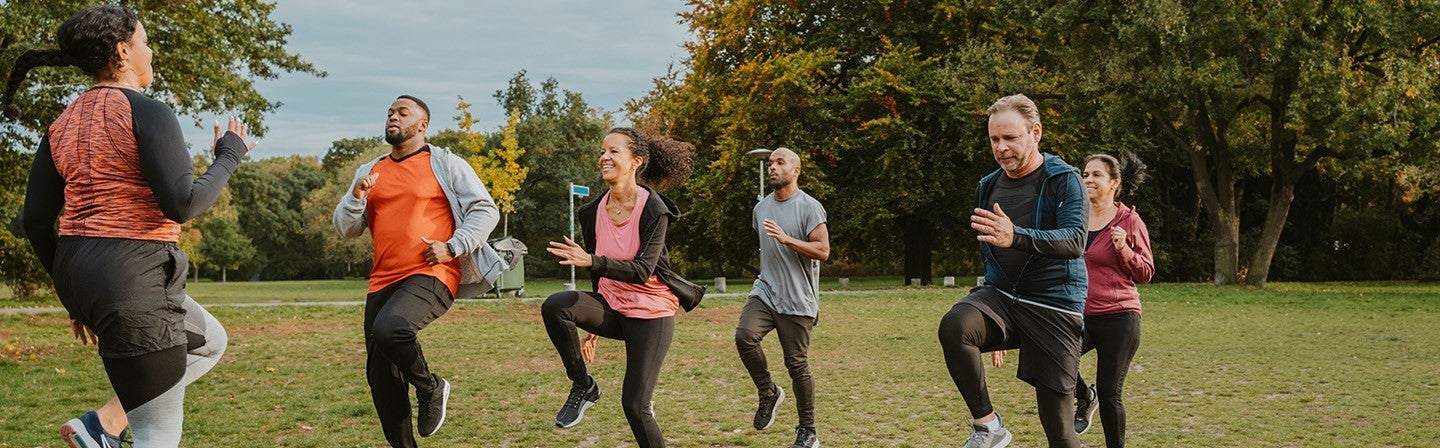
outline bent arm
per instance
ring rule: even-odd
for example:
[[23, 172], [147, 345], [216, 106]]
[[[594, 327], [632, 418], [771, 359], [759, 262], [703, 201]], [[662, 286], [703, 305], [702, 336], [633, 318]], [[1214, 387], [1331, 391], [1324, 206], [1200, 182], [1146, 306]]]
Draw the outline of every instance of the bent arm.
[[450, 164], [452, 168], [452, 186], [455, 192], [461, 218], [456, 224], [455, 234], [446, 242], [455, 250], [455, 256], [473, 251], [486, 244], [488, 238], [500, 221], [500, 214], [498, 208], [488, 190], [479, 179], [472, 167], [462, 159], [452, 154]]
[[1059, 198], [1057, 214], [1057, 228], [1049, 230], [1015, 227], [1013, 248], [1033, 255], [1057, 259], [1073, 259], [1083, 257], [1085, 248], [1086, 232], [1086, 218], [1089, 213], [1089, 205], [1078, 175], [1068, 174], [1063, 182], [1063, 187]]
[[830, 253], [830, 245], [827, 224], [822, 222], [812, 229], [805, 240], [796, 239], [792, 238], [786, 241], [786, 246], [790, 248], [803, 257], [820, 261], [824, 261], [828, 260]]
[[217, 141], [213, 149], [214, 160], [203, 175], [195, 178], [190, 156], [185, 144], [178, 120], [168, 107], [154, 101], [132, 101], [133, 124], [143, 171], [162, 213], [173, 222], [184, 223], [202, 214], [219, 198], [226, 183], [238, 166], [245, 151], [245, 144], [242, 138], [233, 132], [228, 132]]
[[1130, 279], [1138, 284], [1146, 284], [1152, 280], [1155, 270], [1153, 256], [1147, 227], [1137, 214], [1127, 230], [1128, 235], [1126, 244], [1116, 248], [1121, 267]]
[[64, 205], [64, 181], [55, 166], [49, 146], [48, 135], [41, 140], [29, 174], [22, 215], [23, 227], [32, 249], [41, 262], [45, 270], [53, 276], [53, 264], [58, 243], [58, 234], [55, 223]]
[[349, 187], [342, 194], [332, 216], [332, 222], [342, 237], [349, 238], [357, 237], [363, 233], [367, 225], [365, 215], [367, 203], [365, 199], [356, 198], [352, 192], [359, 181], [367, 175], [370, 168], [373, 164], [368, 163], [358, 168]]

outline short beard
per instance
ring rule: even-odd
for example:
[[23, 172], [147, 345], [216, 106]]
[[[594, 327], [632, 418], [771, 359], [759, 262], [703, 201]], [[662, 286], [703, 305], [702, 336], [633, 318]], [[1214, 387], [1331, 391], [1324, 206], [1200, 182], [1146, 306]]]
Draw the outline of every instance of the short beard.
[[413, 133], [407, 133], [403, 128], [393, 133], [387, 131], [384, 136], [384, 141], [388, 144], [395, 145], [410, 139], [413, 135]]
[[773, 190], [777, 190], [781, 188], [785, 187], [791, 183], [792, 179], [777, 178], [777, 179], [768, 182], [769, 187]]

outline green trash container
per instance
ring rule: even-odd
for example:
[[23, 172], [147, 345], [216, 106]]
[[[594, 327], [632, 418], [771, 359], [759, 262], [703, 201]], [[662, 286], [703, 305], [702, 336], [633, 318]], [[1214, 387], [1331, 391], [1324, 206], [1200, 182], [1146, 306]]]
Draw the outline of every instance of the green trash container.
[[528, 250], [525, 244], [516, 238], [507, 236], [491, 240], [489, 243], [507, 264], [509, 268], [501, 273], [493, 291], [497, 297], [506, 292], [512, 293], [514, 297], [524, 297], [524, 260]]

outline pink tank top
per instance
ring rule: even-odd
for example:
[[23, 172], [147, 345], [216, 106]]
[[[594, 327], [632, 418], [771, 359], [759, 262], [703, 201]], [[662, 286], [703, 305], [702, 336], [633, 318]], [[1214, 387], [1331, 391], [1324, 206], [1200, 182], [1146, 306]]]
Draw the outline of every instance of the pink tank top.
[[[673, 293], [656, 275], [652, 274], [645, 284], [630, 283], [602, 277], [599, 281], [598, 291], [606, 300], [612, 309], [627, 317], [639, 319], [653, 319], [674, 316], [679, 308], [678, 300]], [[633, 260], [641, 246], [640, 227], [640, 216], [650, 193], [641, 187], [637, 195], [635, 206], [625, 223], [616, 224], [605, 214], [609, 193], [601, 199], [595, 225], [596, 245], [595, 254], [617, 260]]]

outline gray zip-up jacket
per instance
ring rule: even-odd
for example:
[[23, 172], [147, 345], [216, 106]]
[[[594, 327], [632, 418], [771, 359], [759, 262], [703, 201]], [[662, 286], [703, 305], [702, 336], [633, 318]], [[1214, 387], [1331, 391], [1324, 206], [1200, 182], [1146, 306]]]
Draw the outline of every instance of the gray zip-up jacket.
[[[500, 220], [499, 209], [471, 166], [462, 158], [445, 148], [430, 145], [432, 169], [449, 203], [456, 226], [455, 234], [445, 242], [454, 250], [460, 265], [461, 279], [457, 298], [467, 298], [489, 292], [500, 274], [509, 268], [503, 260], [486, 241]], [[333, 221], [340, 234], [347, 238], [358, 237], [367, 227], [365, 212], [368, 201], [355, 198], [351, 192], [358, 181], [368, 175], [375, 163], [390, 154], [385, 154], [363, 165], [357, 170], [350, 189], [346, 190], [334, 212]]]

